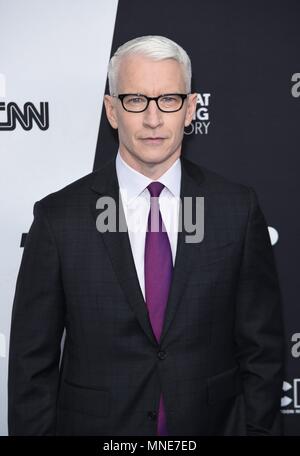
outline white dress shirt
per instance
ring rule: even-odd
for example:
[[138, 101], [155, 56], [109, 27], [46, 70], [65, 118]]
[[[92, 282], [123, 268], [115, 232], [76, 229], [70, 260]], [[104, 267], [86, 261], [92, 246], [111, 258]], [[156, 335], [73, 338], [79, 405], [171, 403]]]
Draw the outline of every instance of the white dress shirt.
[[[141, 290], [145, 299], [144, 262], [145, 239], [150, 208], [150, 192], [146, 187], [154, 181], [135, 170], [124, 161], [118, 151], [116, 158], [116, 169], [125, 216], [131, 248]], [[179, 157], [168, 170], [156, 180], [165, 185], [159, 197], [159, 205], [162, 218], [164, 224], [169, 238], [172, 254], [173, 264], [174, 266], [176, 254], [178, 233], [178, 224], [180, 195], [181, 175], [181, 163]]]

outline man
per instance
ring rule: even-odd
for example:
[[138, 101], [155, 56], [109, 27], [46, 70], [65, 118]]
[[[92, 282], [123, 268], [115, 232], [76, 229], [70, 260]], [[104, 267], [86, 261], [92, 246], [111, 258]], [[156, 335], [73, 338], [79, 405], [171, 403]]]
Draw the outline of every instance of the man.
[[[12, 316], [8, 390], [10, 435], [171, 435], [277, 435], [282, 432], [279, 409], [283, 374], [283, 335], [279, 286], [274, 258], [266, 224], [253, 189], [230, 181], [181, 157], [181, 150], [184, 128], [191, 123], [196, 106], [196, 93], [190, 93], [191, 69], [189, 57], [180, 46], [165, 37], [147, 36], [127, 42], [117, 50], [109, 65], [110, 94], [104, 99], [107, 116], [112, 127], [119, 130], [119, 150], [117, 156], [101, 168], [37, 202], [34, 207], [34, 220], [27, 237], [17, 283]], [[179, 224], [192, 207], [184, 203], [188, 199], [193, 201], [192, 215], [199, 223], [197, 199], [204, 198], [204, 238], [194, 242], [185, 223]], [[103, 228], [103, 217], [111, 199], [116, 203], [117, 220], [108, 231]], [[64, 327], [67, 333], [60, 367], [60, 346]], [[119, 229], [122, 219], [129, 231]]]

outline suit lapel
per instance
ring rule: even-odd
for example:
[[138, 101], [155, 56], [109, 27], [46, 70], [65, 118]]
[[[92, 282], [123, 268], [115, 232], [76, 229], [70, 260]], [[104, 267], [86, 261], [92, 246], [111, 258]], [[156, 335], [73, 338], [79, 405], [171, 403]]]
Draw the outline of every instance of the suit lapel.
[[[121, 232], [114, 232], [107, 231], [103, 233], [98, 232], [99, 237], [103, 239], [114, 270], [128, 302], [136, 316], [142, 328], [152, 343], [157, 346], [157, 342], [153, 332], [147, 309], [139, 283], [130, 244], [129, 236], [127, 231]], [[185, 243], [185, 236], [189, 234], [182, 222], [182, 231], [178, 232], [177, 248], [172, 280], [160, 342], [161, 344], [166, 335], [174, 316], [189, 277], [195, 255], [198, 250], [193, 243]], [[110, 196], [116, 202], [117, 216], [117, 229], [119, 225], [119, 211], [124, 221], [125, 217], [121, 199], [119, 199], [119, 188], [115, 165], [115, 158], [95, 172], [95, 176], [92, 187], [91, 209], [95, 224], [97, 216], [102, 211], [96, 208], [96, 203], [99, 197], [104, 196]], [[181, 157], [182, 171], [180, 197], [183, 202], [183, 197], [188, 196], [192, 197], [201, 196], [201, 184], [203, 180], [203, 175], [198, 167], [195, 167], [192, 163]]]
[[[184, 222], [182, 222], [182, 229], [178, 232], [177, 247], [173, 274], [166, 311], [164, 321], [160, 342], [162, 343], [174, 317], [192, 271], [193, 270], [192, 265], [197, 255], [198, 249], [194, 243], [186, 243], [186, 236], [191, 234], [186, 229]], [[193, 163], [181, 157], [182, 171], [180, 197], [183, 205], [185, 197], [191, 197], [194, 205], [195, 197], [203, 196], [201, 192], [201, 187], [204, 177], [198, 167], [195, 175], [196, 170]]]
[[[137, 318], [142, 328], [150, 340], [153, 344], [157, 344], [148, 315], [147, 309], [139, 283], [136, 271], [130, 243], [128, 231], [118, 232], [118, 228], [116, 232], [98, 232], [99, 237], [102, 237], [112, 264], [114, 270], [118, 280], [124, 292], [128, 302]], [[102, 168], [95, 172], [95, 178], [92, 186], [93, 194], [91, 205], [92, 212], [96, 225], [96, 219], [101, 211], [96, 208], [96, 201], [102, 196], [110, 196], [116, 202], [117, 222], [117, 229], [119, 225], [119, 210], [124, 221], [125, 217], [122, 202], [119, 198], [119, 188], [115, 165], [115, 159], [113, 159]]]

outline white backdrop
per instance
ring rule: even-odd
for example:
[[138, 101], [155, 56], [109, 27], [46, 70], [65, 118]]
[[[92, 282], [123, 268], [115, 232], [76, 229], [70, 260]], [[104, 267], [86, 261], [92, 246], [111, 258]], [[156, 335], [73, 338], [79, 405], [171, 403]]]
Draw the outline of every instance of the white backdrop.
[[92, 171], [112, 40], [117, 8], [117, 0], [20, 0], [0, 0], [0, 102], [5, 102], [0, 113], [0, 125], [7, 121], [7, 104], [14, 101], [23, 112], [25, 102], [32, 102], [39, 111], [41, 102], [49, 102], [49, 129], [42, 131], [34, 122], [32, 129], [27, 131], [17, 122], [16, 129], [9, 131], [0, 130], [1, 172], [0, 179], [1, 227], [0, 247], [1, 251], [0, 280], [0, 435], [7, 435], [7, 368], [11, 311], [17, 275], [23, 250], [20, 246], [22, 233], [27, 233], [33, 219], [33, 208], [34, 202]]

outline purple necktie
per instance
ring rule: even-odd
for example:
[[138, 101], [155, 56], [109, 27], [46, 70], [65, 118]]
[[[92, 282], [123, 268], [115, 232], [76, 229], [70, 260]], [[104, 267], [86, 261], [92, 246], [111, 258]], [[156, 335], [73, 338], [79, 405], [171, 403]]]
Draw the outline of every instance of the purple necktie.
[[[163, 222], [159, 208], [158, 198], [164, 186], [161, 182], [153, 182], [147, 186], [150, 193], [150, 208], [148, 220], [148, 229], [146, 234], [144, 263], [145, 279], [145, 298], [153, 331], [158, 342], [159, 341], [163, 325], [165, 311], [167, 303], [173, 268], [172, 255], [169, 239]], [[158, 417], [157, 435], [168, 435], [163, 398], [161, 393], [160, 397]]]

